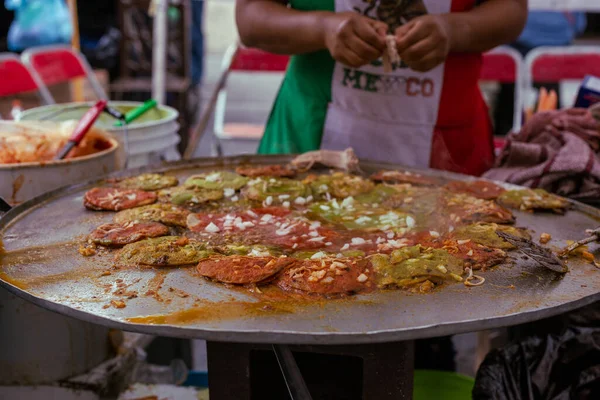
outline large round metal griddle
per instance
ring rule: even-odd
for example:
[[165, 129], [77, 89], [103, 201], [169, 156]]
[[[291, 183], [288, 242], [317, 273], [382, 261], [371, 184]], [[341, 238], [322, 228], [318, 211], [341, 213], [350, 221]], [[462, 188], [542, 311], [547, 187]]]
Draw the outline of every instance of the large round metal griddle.
[[[192, 275], [189, 269], [174, 269], [163, 272], [151, 269], [121, 270], [107, 276], [100, 275], [112, 265], [108, 257], [84, 258], [77, 253], [78, 242], [95, 227], [112, 219], [112, 213], [88, 212], [82, 206], [82, 195], [99, 181], [54, 191], [15, 207], [0, 220], [0, 234], [7, 253], [0, 259], [0, 284], [12, 292], [42, 307], [73, 317], [119, 329], [163, 336], [198, 338], [215, 341], [303, 344], [351, 344], [410, 340], [513, 325], [551, 316], [578, 308], [600, 299], [600, 270], [582, 260], [569, 260], [570, 272], [562, 277], [522, 258], [518, 252], [511, 253], [511, 261], [483, 274], [487, 280], [483, 286], [469, 288], [456, 283], [427, 295], [408, 293], [402, 290], [379, 292], [345, 299], [293, 305], [282, 304], [281, 309], [251, 307], [258, 298], [241, 290], [233, 290]], [[583, 204], [576, 204], [566, 215], [516, 213], [518, 226], [530, 227], [535, 238], [542, 232], [550, 233], [557, 248], [564, 245], [566, 240], [581, 238], [585, 229], [597, 226], [600, 212]], [[291, 158], [282, 156], [262, 157], [252, 156], [179, 162], [153, 169], [183, 178], [199, 171], [233, 167], [250, 162], [254, 164], [285, 163]], [[111, 300], [124, 298], [113, 295], [119, 278], [128, 286], [124, 290], [137, 293], [137, 297], [125, 300], [126, 308], [115, 308]], [[159, 314], [177, 316], [172, 322], [159, 324], [131, 323], [127, 318]], [[423, 174], [453, 179], [471, 179], [467, 177], [436, 171], [422, 171]], [[361, 163], [364, 172], [394, 167], [386, 164]], [[132, 176], [151, 169], [141, 169], [125, 173]], [[165, 278], [159, 290], [158, 284]]]

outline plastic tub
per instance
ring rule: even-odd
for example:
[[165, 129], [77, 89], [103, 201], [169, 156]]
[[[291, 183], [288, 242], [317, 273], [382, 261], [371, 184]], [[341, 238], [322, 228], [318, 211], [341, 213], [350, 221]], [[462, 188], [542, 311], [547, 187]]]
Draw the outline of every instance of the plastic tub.
[[[173, 148], [180, 140], [178, 135], [179, 125], [177, 121], [179, 114], [176, 109], [166, 106], [159, 106], [150, 110], [128, 125], [129, 151], [129, 169], [145, 165], [155, 159], [168, 158], [171, 162], [180, 158], [178, 152], [173, 152]], [[79, 120], [83, 115], [94, 103], [88, 102], [86, 103], [71, 103], [50, 105], [30, 109], [23, 112], [20, 120], [38, 120], [51, 116], [51, 121]], [[103, 112], [94, 126], [103, 129], [113, 134], [122, 145], [124, 145], [124, 128], [114, 126], [115, 119]], [[138, 102], [111, 101], [109, 105], [124, 114], [143, 103]], [[57, 116], [52, 114], [62, 109], [66, 110]]]

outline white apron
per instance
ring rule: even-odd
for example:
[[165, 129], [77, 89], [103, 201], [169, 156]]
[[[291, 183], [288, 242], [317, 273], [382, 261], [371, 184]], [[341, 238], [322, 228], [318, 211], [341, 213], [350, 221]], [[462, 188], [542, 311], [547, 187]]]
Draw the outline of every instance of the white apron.
[[[382, 65], [367, 65], [357, 69], [346, 66], [338, 62], [335, 66], [332, 81], [332, 100], [328, 107], [321, 146], [322, 149], [341, 150], [351, 146], [359, 157], [372, 160], [390, 162], [417, 167], [428, 167], [431, 153], [432, 140], [437, 119], [444, 72], [444, 63], [425, 73], [416, 72], [404, 67], [396, 68], [389, 74], [384, 74]], [[335, 12], [358, 11], [369, 16], [387, 21], [396, 21], [397, 27], [407, 19], [400, 9], [407, 1], [424, 5], [428, 13], [433, 14], [450, 12], [451, 0], [378, 0], [375, 7], [363, 0], [335, 0]], [[389, 19], [390, 11], [395, 8], [397, 16]], [[380, 18], [387, 13], [388, 19]]]

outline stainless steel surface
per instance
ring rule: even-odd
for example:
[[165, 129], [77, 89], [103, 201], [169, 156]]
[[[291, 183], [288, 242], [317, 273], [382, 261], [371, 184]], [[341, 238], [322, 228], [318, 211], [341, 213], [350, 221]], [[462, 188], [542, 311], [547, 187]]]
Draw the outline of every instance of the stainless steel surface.
[[289, 347], [285, 345], [276, 344], [272, 346], [279, 366], [284, 378], [289, 393], [292, 400], [313, 400], [300, 371], [293, 355]]
[[4, 288], [0, 288], [0, 385], [22, 384], [33, 385], [56, 382], [86, 372], [99, 364], [109, 356], [108, 328], [50, 312], [12, 294]]
[[[600, 299], [600, 271], [590, 264], [575, 260], [568, 261], [570, 271], [562, 277], [513, 252], [511, 262], [480, 274], [487, 279], [483, 286], [471, 288], [456, 284], [426, 295], [411, 294], [404, 291], [385, 291], [317, 305], [298, 306], [290, 313], [232, 313], [240, 303], [256, 302], [256, 298], [242, 291], [234, 291], [191, 275], [187, 269], [172, 269], [161, 273], [151, 269], [113, 271], [111, 276], [100, 276], [112, 263], [106, 258], [85, 259], [78, 254], [73, 238], [83, 238], [97, 225], [111, 220], [113, 214], [83, 211], [82, 194], [96, 183], [89, 183], [49, 193], [14, 208], [0, 220], [0, 231], [5, 247], [12, 259], [20, 251], [19, 261], [7, 266], [6, 256], [0, 262], [5, 281], [0, 284], [25, 299], [47, 308], [70, 316], [116, 328], [157, 335], [208, 339], [213, 341], [309, 344], [348, 344], [399, 341], [501, 327], [544, 318], [581, 307]], [[600, 211], [575, 203], [574, 208], [565, 215], [516, 213], [518, 226], [530, 227], [535, 239], [544, 231], [554, 237], [550, 245], [560, 249], [568, 239], [576, 238], [587, 228], [598, 225]], [[164, 171], [183, 178], [199, 171], [231, 167], [247, 162], [259, 164], [288, 162], [290, 158], [282, 156], [219, 158], [174, 163], [160, 168], [129, 171], [118, 175], [133, 175], [146, 170]], [[188, 324], [162, 324], [130, 323], [127, 318], [160, 314], [172, 314], [183, 310], [197, 310], [195, 314], [178, 314], [178, 322], [188, 317]], [[125, 309], [110, 306], [117, 279], [121, 280], [140, 295], [127, 301]], [[363, 162], [360, 167], [366, 172], [393, 166]], [[465, 177], [437, 171], [421, 172], [459, 180]], [[148, 290], [164, 279], [158, 296], [150, 296]], [[10, 284], [7, 279], [26, 283], [26, 291]], [[168, 288], [186, 291], [189, 296], [183, 297]], [[31, 246], [53, 246], [42, 249]]]

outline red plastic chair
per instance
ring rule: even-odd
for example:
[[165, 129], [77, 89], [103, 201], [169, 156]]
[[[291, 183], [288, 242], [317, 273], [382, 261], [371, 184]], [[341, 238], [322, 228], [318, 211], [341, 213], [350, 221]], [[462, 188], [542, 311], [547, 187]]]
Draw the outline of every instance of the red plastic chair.
[[0, 53], [0, 97], [5, 97], [12, 96], [23, 93], [37, 92], [44, 104], [51, 104], [54, 102], [48, 90], [42, 82], [35, 76], [31, 72], [21, 61], [18, 55], [11, 53]]
[[483, 54], [483, 62], [480, 80], [485, 81], [496, 81], [502, 83], [512, 83], [515, 85], [514, 94], [514, 103], [513, 130], [517, 130], [521, 128], [522, 118], [523, 86], [523, 59], [520, 53], [509, 47], [505, 46], [501, 46]]
[[285, 73], [289, 60], [289, 56], [279, 55], [269, 53], [256, 49], [247, 48], [234, 44], [227, 49], [222, 62], [222, 78], [220, 81], [219, 93], [216, 101], [214, 123], [214, 135], [215, 143], [214, 153], [219, 156], [222, 156], [221, 140], [233, 139], [252, 140], [260, 140], [264, 131], [264, 126], [262, 125], [243, 123], [225, 123], [225, 119], [227, 98], [227, 79], [230, 73]]
[[[505, 46], [501, 46], [483, 54], [483, 62], [480, 80], [485, 81], [496, 81], [502, 83], [512, 83], [515, 85], [514, 92], [514, 100], [513, 131], [518, 131], [522, 124], [523, 96], [523, 59], [520, 53], [509, 47]], [[496, 152], [500, 151], [503, 147], [505, 143], [505, 139], [497, 136], [494, 140], [494, 145]]]
[[22, 61], [31, 69], [33, 74], [38, 76], [40, 80], [48, 86], [70, 81], [77, 78], [87, 78], [90, 83], [92, 88], [99, 99], [108, 100], [108, 97], [96, 77], [86, 59], [82, 54], [68, 46], [44, 46], [28, 49], [22, 55]]

